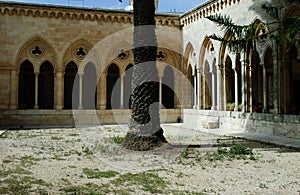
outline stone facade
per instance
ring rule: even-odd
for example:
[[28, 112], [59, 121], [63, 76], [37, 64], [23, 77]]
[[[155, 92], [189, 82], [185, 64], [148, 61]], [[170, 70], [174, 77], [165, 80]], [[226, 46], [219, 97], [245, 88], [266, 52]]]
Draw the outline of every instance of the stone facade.
[[[254, 132], [272, 135], [278, 135], [299, 138], [300, 132], [299, 115], [300, 106], [299, 102], [300, 96], [299, 91], [300, 53], [300, 48], [298, 44], [284, 43], [278, 44], [274, 41], [268, 39], [263, 41], [257, 40], [256, 49], [250, 53], [231, 53], [227, 47], [207, 37], [213, 33], [223, 37], [229, 37], [231, 33], [223, 31], [205, 17], [212, 14], [229, 15], [235, 24], [244, 25], [254, 22], [258, 24], [270, 23], [286, 17], [300, 16], [299, 4], [288, 4], [284, 1], [270, 0], [272, 1], [232, 0], [227, 1], [215, 0], [206, 3], [182, 15], [180, 20], [183, 27], [183, 43], [184, 53], [187, 57], [184, 63], [184, 70], [190, 69], [194, 82], [194, 92], [193, 107], [198, 110], [184, 110], [184, 126], [188, 128], [212, 128], [219, 127], [223, 129]], [[268, 11], [262, 7], [269, 7]], [[232, 105], [232, 112], [228, 111]]]
[[[158, 101], [161, 106], [162, 121], [175, 122], [184, 117], [184, 126], [188, 128], [206, 128], [227, 127], [272, 135], [280, 135], [299, 138], [300, 126], [299, 116], [300, 106], [300, 94], [297, 87], [300, 83], [300, 49], [298, 44], [278, 44], [272, 40], [258, 41], [256, 48], [252, 53], [231, 53], [228, 48], [209, 38], [212, 33], [225, 37], [231, 36], [229, 32], [225, 32], [205, 17], [214, 14], [229, 14], [235, 23], [243, 25], [255, 22], [262, 25], [267, 22], [275, 22], [279, 18], [300, 16], [300, 10], [297, 4], [287, 5], [285, 1], [273, 0], [261, 2], [250, 0], [213, 0], [205, 3], [183, 14], [156, 14], [158, 45], [157, 65], [159, 73], [159, 94]], [[0, 7], [0, 23], [3, 27], [0, 31], [1, 56], [0, 61], [0, 92], [1, 126], [64, 125], [127, 122], [129, 117], [128, 102], [130, 94], [128, 75], [133, 59], [131, 48], [132, 42], [131, 36], [133, 24], [132, 12], [124, 11], [24, 4], [1, 2]], [[94, 88], [90, 88], [85, 78], [94, 78]], [[72, 94], [72, 85], [77, 86], [77, 95]], [[112, 96], [117, 97], [115, 102], [109, 103]], [[117, 93], [113, 94], [114, 86], [118, 86]], [[263, 5], [268, 5], [270, 9], [262, 9]], [[85, 99], [94, 99], [90, 103]], [[76, 113], [72, 113], [71, 108], [75, 109]]]

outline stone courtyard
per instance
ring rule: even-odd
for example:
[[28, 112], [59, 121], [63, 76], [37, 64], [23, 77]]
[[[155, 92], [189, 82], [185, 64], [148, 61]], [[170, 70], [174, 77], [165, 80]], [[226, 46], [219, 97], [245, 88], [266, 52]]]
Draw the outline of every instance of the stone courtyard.
[[[120, 143], [127, 130], [127, 126], [121, 126], [111, 125], [81, 128], [16, 130], [6, 131], [0, 138], [0, 194], [7, 194], [138, 194], [282, 194], [299, 194], [300, 178], [299, 172], [300, 150], [296, 149], [231, 137], [221, 136], [185, 129], [178, 124], [163, 125], [166, 137], [169, 143], [161, 148], [146, 152], [136, 152], [123, 149]], [[226, 149], [241, 148], [245, 147], [252, 153], [244, 154], [234, 154], [226, 156]]]

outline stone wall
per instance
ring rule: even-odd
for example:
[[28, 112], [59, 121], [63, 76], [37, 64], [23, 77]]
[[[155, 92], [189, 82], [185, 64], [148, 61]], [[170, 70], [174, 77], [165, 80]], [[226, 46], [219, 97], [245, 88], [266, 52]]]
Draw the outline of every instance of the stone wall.
[[[208, 128], [211, 126], [208, 124], [217, 124], [219, 130], [226, 134], [226, 132], [233, 133], [231, 132], [241, 133], [245, 132], [251, 133], [255, 133], [272, 136], [282, 136], [292, 138], [300, 139], [300, 115], [278, 115], [274, 114], [252, 113], [246, 113], [226, 111], [205, 111], [201, 110], [183, 109], [183, 127], [190, 129], [197, 129]], [[210, 127], [214, 128], [217, 126], [212, 126]]]
[[[36, 128], [45, 127], [82, 126], [86, 126], [106, 124], [128, 124], [130, 117], [130, 111], [125, 109], [121, 110], [60, 110], [9, 110], [0, 112], [0, 128]], [[161, 123], [172, 123], [176, 122], [181, 118], [182, 118], [180, 109], [161, 109], [160, 112]]]

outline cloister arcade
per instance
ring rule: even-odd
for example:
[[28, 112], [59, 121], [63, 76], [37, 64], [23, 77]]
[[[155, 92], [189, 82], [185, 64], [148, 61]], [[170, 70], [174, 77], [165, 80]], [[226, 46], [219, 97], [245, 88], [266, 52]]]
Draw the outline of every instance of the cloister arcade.
[[[46, 57], [56, 55], [48, 53], [53, 50], [46, 41], [36, 36], [34, 39], [25, 44], [21, 51], [31, 52], [34, 56], [24, 56], [20, 55], [18, 59], [26, 59], [20, 66], [18, 74], [18, 109], [83, 109], [87, 110], [104, 109], [130, 109], [130, 100], [133, 65], [132, 52], [130, 51], [125, 52], [121, 49], [122, 53], [111, 63], [107, 65], [100, 76], [97, 68], [98, 65], [91, 62], [84, 64], [82, 60], [92, 47], [89, 43], [84, 40], [80, 40], [73, 43], [67, 50], [64, 57], [65, 64], [64, 69], [56, 68], [52, 64]], [[174, 74], [172, 65], [166, 64], [163, 68], [159, 68], [160, 81], [157, 86], [160, 92], [156, 102], [160, 102], [162, 108], [171, 109], [176, 108], [176, 96], [174, 92]], [[161, 55], [167, 51], [160, 50], [157, 55]], [[39, 53], [35, 53], [36, 48], [40, 49]], [[168, 55], [172, 62], [171, 54]], [[34, 64], [32, 62], [41, 62]]]

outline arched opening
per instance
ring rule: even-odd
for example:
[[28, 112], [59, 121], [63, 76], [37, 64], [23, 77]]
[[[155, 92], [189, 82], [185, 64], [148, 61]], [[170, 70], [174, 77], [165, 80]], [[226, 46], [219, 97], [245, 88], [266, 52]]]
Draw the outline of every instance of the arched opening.
[[204, 103], [204, 109], [211, 109], [212, 103], [211, 105], [211, 100], [212, 84], [212, 74], [210, 70], [210, 67], [207, 61], [205, 61], [204, 70], [204, 79], [205, 77], [204, 84], [204, 91], [203, 95]]
[[299, 115], [300, 113], [300, 92], [299, 88], [300, 84], [300, 62], [297, 58], [297, 49], [295, 45], [290, 45], [286, 56], [287, 57], [286, 61], [289, 67], [287, 68], [290, 70], [289, 75], [286, 82], [283, 82], [287, 84], [289, 83], [289, 87], [288, 94], [286, 94], [288, 100], [287, 102], [288, 104], [286, 109], [288, 114], [292, 114]]
[[273, 104], [274, 90], [274, 81], [273, 76], [274, 78], [273, 66], [273, 62], [272, 49], [269, 47], [266, 51], [264, 59], [264, 63], [267, 73], [267, 93], [267, 105], [268, 109], [272, 109], [274, 108]]
[[251, 83], [252, 83], [251, 89], [252, 95], [252, 110], [255, 112], [261, 112], [263, 107], [263, 66], [260, 65], [260, 60], [259, 55], [257, 51], [256, 51], [252, 53], [251, 62], [252, 70], [251, 75], [252, 79]]
[[97, 77], [96, 70], [95, 66], [91, 63], [89, 63], [85, 66], [84, 71], [84, 72], [82, 80], [82, 103], [83, 109], [96, 109], [97, 99], [97, 93], [96, 95], [97, 87]]
[[[73, 91], [74, 89], [78, 90], [78, 79], [75, 81], [77, 81], [76, 86], [74, 83], [76, 75], [78, 70], [77, 66], [74, 62], [70, 62], [66, 67], [64, 77], [64, 109], [67, 109], [78, 108], [79, 104], [78, 94], [77, 97], [75, 94], [73, 98], [72, 99]], [[77, 93], [79, 93], [78, 91]], [[73, 107], [72, 105], [73, 103]]]
[[53, 109], [54, 105], [54, 71], [53, 67], [50, 62], [46, 61], [41, 65], [38, 80], [38, 105], [40, 109]]
[[117, 65], [115, 64], [111, 64], [108, 69], [107, 74], [107, 91], [106, 104], [106, 108], [109, 109], [113, 109], [111, 108], [118, 109], [120, 106], [120, 82], [116, 82], [119, 80], [120, 76], [119, 69]]
[[192, 109], [194, 104], [195, 106], [196, 104], [197, 103], [193, 101], [195, 101], [194, 98], [194, 88], [195, 90], [194, 76], [193, 74], [191, 65], [189, 65], [188, 68], [187, 73], [187, 77], [191, 84], [192, 88], [189, 94], [190, 96], [190, 104]]
[[228, 109], [232, 110], [234, 106], [235, 98], [235, 74], [233, 69], [232, 68], [232, 62], [230, 58], [230, 57], [227, 56], [225, 63], [225, 87], [226, 97], [227, 109]]
[[238, 55], [236, 59], [236, 67], [235, 69], [237, 70], [235, 70], [237, 73], [238, 90], [238, 104], [241, 104], [242, 102], [242, 79], [241, 75], [242, 75], [241, 63], [240, 59], [240, 55]]
[[167, 65], [164, 71], [164, 75], [162, 79], [162, 103], [166, 109], [170, 109], [174, 108], [174, 73], [172, 69], [169, 65]]
[[126, 67], [124, 79], [124, 108], [129, 109], [131, 108], [131, 100], [132, 88], [131, 86], [133, 74], [133, 66], [134, 65], [130, 64]]
[[21, 65], [20, 67], [19, 78], [18, 100], [18, 108], [21, 109], [32, 109], [34, 108], [35, 96], [35, 78], [33, 65], [28, 61], [24, 61]]

